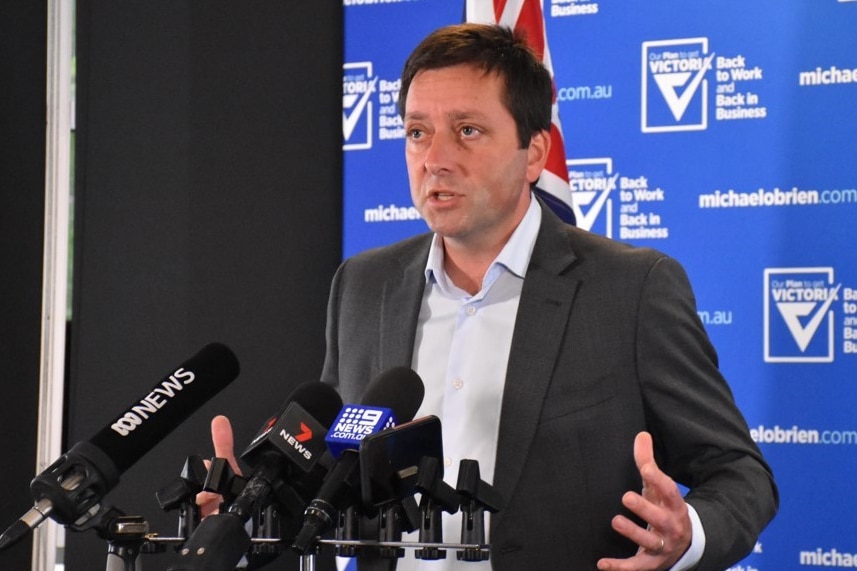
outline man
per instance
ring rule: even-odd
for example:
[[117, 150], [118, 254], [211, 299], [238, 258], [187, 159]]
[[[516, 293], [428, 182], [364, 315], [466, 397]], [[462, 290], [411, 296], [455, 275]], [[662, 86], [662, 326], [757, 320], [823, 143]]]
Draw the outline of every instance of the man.
[[[426, 383], [426, 398], [418, 415], [435, 414], [442, 418], [448, 481], [454, 484], [458, 459], [478, 459], [484, 476], [505, 497], [506, 505], [490, 522], [492, 569], [722, 570], [748, 554], [778, 505], [775, 483], [717, 367], [715, 353], [697, 316], [692, 292], [682, 267], [659, 252], [629, 247], [563, 224], [534, 198], [531, 189], [544, 165], [550, 144], [551, 83], [548, 73], [514, 33], [495, 26], [463, 24], [434, 31], [415, 49], [404, 66], [400, 104], [406, 132], [405, 153], [413, 202], [433, 232], [356, 256], [342, 264], [333, 281], [328, 312], [327, 355], [322, 380], [338, 387], [346, 402], [355, 402], [371, 379], [392, 366], [411, 365]], [[443, 569], [438, 562], [426, 562], [420, 569]], [[675, 481], [690, 489], [683, 499]]]
[[[407, 136], [405, 148], [412, 200], [433, 232], [353, 257], [342, 264], [333, 281], [328, 309], [327, 353], [322, 380], [338, 387], [345, 402], [357, 402], [367, 384], [388, 368], [405, 364], [420, 373], [427, 392], [418, 416], [435, 413], [443, 421], [446, 480], [454, 485], [459, 459], [478, 459], [482, 475], [502, 494], [506, 505], [489, 521], [492, 569], [723, 570], [749, 553], [777, 507], [777, 491], [771, 475], [717, 367], [716, 355], [698, 318], [691, 288], [680, 265], [657, 251], [629, 247], [566, 225], [534, 198], [532, 191], [550, 150], [550, 74], [512, 32], [495, 26], [464, 24], [441, 29], [429, 35], [410, 56], [404, 67], [400, 104]], [[480, 569], [489, 563], [418, 562], [410, 551], [398, 569]], [[221, 419], [212, 425], [217, 456], [231, 455], [230, 430]], [[446, 525], [447, 539], [456, 541], [453, 516]], [[675, 482], [689, 488], [683, 499]]]

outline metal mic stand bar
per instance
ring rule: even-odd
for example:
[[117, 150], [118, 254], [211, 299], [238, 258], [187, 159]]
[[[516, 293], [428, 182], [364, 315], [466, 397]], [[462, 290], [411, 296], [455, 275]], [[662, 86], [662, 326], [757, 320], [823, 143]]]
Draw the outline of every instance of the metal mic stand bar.
[[423, 549], [429, 548], [446, 549], [469, 552], [480, 552], [484, 554], [484, 559], [488, 559], [490, 544], [438, 543], [391, 541], [357, 540], [316, 539], [314, 543], [315, 547], [301, 556], [300, 571], [316, 571], [316, 564], [318, 549], [321, 545], [331, 545], [341, 547], [363, 547], [400, 549], [404, 548]]

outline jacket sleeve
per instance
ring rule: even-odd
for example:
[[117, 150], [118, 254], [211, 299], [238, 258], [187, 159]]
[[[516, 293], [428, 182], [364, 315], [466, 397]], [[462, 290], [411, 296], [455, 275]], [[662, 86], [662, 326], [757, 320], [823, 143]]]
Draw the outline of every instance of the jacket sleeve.
[[672, 478], [689, 489], [685, 499], [698, 511], [706, 536], [706, 547], [697, 569], [715, 571], [725, 569], [751, 552], [760, 533], [775, 514], [778, 506], [778, 492], [770, 469], [750, 435], [746, 422], [737, 407], [730, 389], [719, 371], [716, 353], [698, 316], [695, 301], [688, 278], [680, 265], [669, 257], [661, 257], [652, 265], [642, 288], [637, 329], [637, 364], [647, 423], [654, 438], [658, 463]]

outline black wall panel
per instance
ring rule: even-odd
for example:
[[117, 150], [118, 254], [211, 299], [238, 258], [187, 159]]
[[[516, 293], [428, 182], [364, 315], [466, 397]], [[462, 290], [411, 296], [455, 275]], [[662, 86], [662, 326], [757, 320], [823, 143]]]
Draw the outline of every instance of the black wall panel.
[[[28, 485], [36, 470], [37, 408], [39, 384], [42, 266], [44, 225], [45, 133], [47, 10], [46, 4], [27, 0], [7, 0], [0, 5], [0, 157], [0, 300], [0, 429], [0, 450], [3, 460], [0, 472], [0, 524], [3, 530], [32, 506]], [[30, 569], [31, 541], [23, 541], [0, 555], [0, 569], [14, 571]]]
[[[223, 412], [234, 420], [237, 447], [245, 446], [267, 416], [275, 413], [294, 385], [319, 376], [324, 352], [324, 315], [329, 282], [341, 257], [341, 56], [342, 12], [341, 2], [225, 1], [187, 2], [139, 0], [119, 3], [82, 0], [78, 3], [78, 128], [74, 313], [71, 335], [69, 442], [88, 438], [190, 355], [210, 341], [223, 341], [236, 352], [242, 367], [241, 376], [131, 468], [108, 500], [126, 513], [145, 516], [154, 531], [173, 536], [176, 516], [160, 512], [154, 493], [176, 476], [187, 454], [211, 455], [207, 424], [212, 416]], [[82, 571], [103, 566], [107, 546], [92, 532], [70, 534], [66, 556], [66, 571]], [[145, 556], [145, 571], [163, 568], [163, 556]], [[297, 567], [294, 558], [283, 558], [273, 568]]]

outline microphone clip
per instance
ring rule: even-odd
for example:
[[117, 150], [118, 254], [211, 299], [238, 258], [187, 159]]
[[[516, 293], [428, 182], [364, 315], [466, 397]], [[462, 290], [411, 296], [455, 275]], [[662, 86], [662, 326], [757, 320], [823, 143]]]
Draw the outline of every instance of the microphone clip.
[[[458, 479], [456, 488], [461, 497], [462, 523], [461, 540], [463, 544], [485, 545], [485, 525], [484, 514], [486, 510], [495, 513], [502, 508], [502, 496], [490, 485], [481, 479], [478, 461], [465, 459], [460, 461]], [[464, 561], [475, 561], [488, 560], [490, 555], [488, 549], [476, 548], [469, 548], [457, 552], [457, 559]]]
[[81, 525], [98, 514], [100, 509], [99, 502], [119, 481], [119, 473], [111, 459], [97, 447], [85, 441], [76, 444], [49, 467], [33, 479], [30, 485], [31, 494], [43, 519], [49, 515], [56, 521], [65, 525]]

